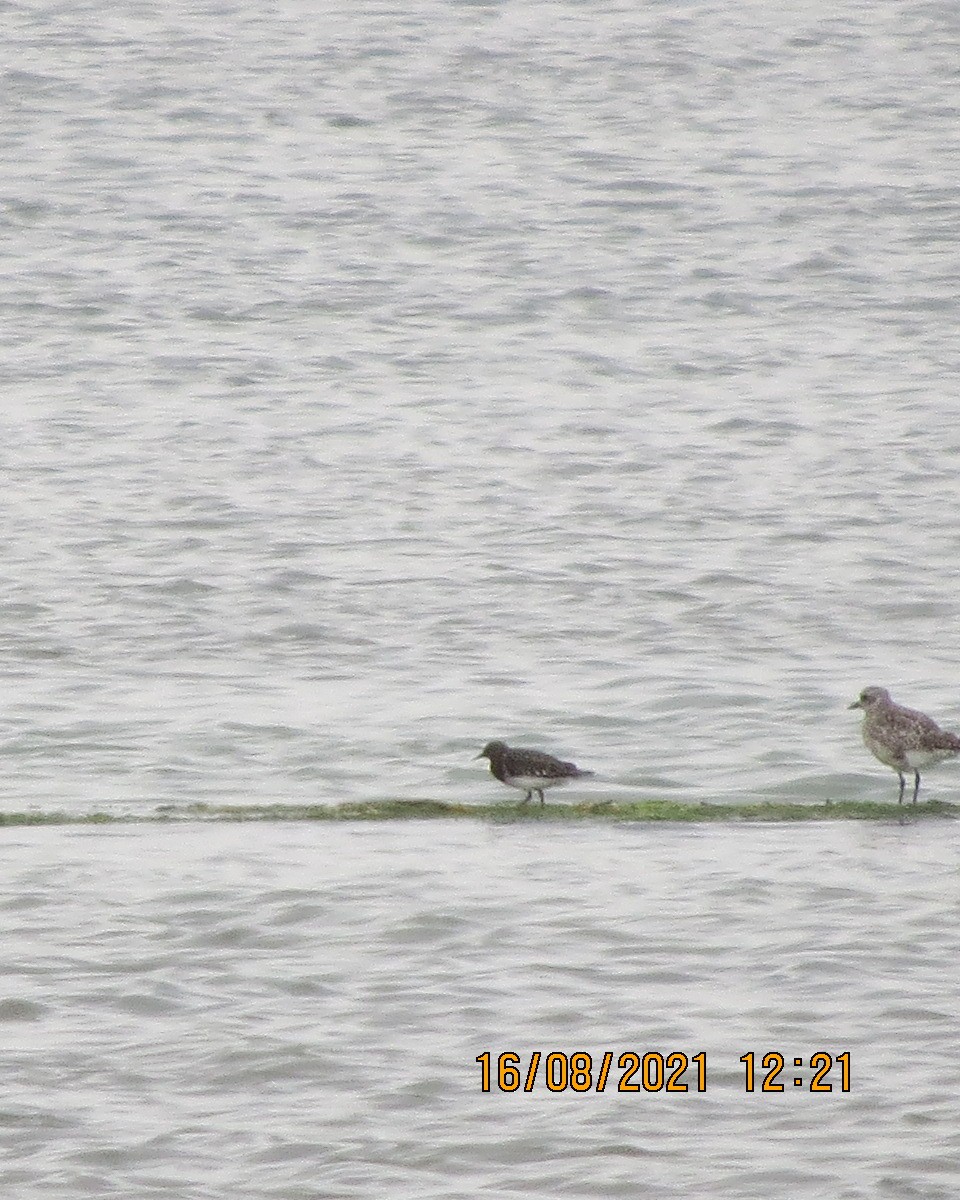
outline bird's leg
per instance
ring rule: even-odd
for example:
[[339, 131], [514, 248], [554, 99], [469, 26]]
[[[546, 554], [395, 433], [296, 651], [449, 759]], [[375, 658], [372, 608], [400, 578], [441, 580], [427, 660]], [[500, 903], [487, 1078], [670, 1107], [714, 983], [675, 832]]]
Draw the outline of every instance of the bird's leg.
[[917, 800], [920, 783], [920, 775], [919, 771], [915, 770], [915, 786], [913, 796], [913, 803], [916, 804]]
[[532, 799], [533, 792], [529, 790], [526, 793], [526, 794], [520, 804], [525, 804]]
[[540, 798], [541, 805], [545, 804], [543, 789], [537, 789], [537, 792]]
[[898, 771], [898, 774], [900, 783], [898, 800], [898, 804], [902, 804], [903, 800], [905, 785], [905, 778], [902, 772]]

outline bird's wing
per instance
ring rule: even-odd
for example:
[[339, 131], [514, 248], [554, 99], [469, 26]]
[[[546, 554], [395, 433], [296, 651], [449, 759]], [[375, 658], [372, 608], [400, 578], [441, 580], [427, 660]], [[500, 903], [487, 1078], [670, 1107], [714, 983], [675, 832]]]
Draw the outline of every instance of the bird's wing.
[[916, 710], [901, 708], [898, 712], [898, 718], [894, 740], [897, 748], [903, 751], [916, 749], [922, 742], [936, 749], [960, 749], [960, 738], [944, 730], [929, 716]]
[[565, 774], [577, 777], [585, 777], [592, 776], [595, 772], [582, 769], [572, 762], [561, 762], [560, 764], [565, 770]]
[[518, 750], [506, 759], [506, 764], [511, 774], [521, 776], [549, 778], [554, 778], [567, 774], [566, 767], [570, 764], [565, 764], [552, 756], [543, 752], [531, 750]]

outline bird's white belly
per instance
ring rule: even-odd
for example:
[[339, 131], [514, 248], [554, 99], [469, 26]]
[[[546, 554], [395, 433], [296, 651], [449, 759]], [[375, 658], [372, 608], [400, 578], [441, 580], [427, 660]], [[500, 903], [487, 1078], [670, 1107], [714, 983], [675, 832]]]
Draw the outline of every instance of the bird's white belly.
[[921, 770], [955, 756], [955, 752], [947, 749], [935, 749], [931, 750], [910, 750], [905, 753], [905, 758], [910, 770]]
[[532, 776], [509, 776], [503, 781], [510, 786], [526, 791], [541, 790], [566, 783], [566, 778], [561, 777]]

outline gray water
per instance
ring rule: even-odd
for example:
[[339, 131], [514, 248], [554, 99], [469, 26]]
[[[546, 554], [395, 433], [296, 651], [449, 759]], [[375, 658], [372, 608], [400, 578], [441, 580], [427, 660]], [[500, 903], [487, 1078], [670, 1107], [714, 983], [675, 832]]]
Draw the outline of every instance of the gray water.
[[[8, 831], [2, 844], [4, 955], [0, 1176], [9, 1195], [127, 1197], [504, 1197], [953, 1197], [957, 1190], [959, 1064], [955, 1050], [960, 897], [955, 836], [929, 824], [671, 827], [400, 822], [390, 825], [290, 824]], [[540, 1075], [530, 1092], [482, 1092], [478, 1054], [515, 1052], [526, 1070], [535, 1051], [602, 1060], [604, 1052], [706, 1055], [705, 1089], [687, 1072], [687, 1093], [619, 1092], [616, 1065], [603, 1091], [549, 1091]], [[851, 1054], [850, 1091], [832, 1069], [830, 1093], [810, 1092], [815, 1053]], [[760, 1058], [772, 1050], [785, 1055], [784, 1092], [761, 1092]], [[742, 1054], [756, 1054], [755, 1091], [748, 1092]]]
[[[155, 813], [159, 805], [406, 799], [512, 802], [472, 755], [493, 736], [557, 752], [597, 772], [571, 799], [896, 799], [896, 778], [866, 754], [848, 703], [870, 683], [960, 729], [960, 407], [956, 395], [960, 317], [960, 16], [951, 4], [465, 3], [109, 6], [7, 6], [0, 155], [4, 248], [3, 326], [0, 811]], [[952, 826], [899, 825], [803, 828], [468, 825], [7, 830], [1, 839], [6, 913], [1, 1181], [20, 1196], [665, 1195], [927, 1197], [956, 1195], [957, 836]], [[711, 1077], [704, 1095], [479, 1094], [477, 1052], [628, 1049], [707, 1052]], [[740, 1053], [852, 1052], [851, 1093], [745, 1095]], [[956, 765], [924, 777], [925, 797], [957, 798]]]

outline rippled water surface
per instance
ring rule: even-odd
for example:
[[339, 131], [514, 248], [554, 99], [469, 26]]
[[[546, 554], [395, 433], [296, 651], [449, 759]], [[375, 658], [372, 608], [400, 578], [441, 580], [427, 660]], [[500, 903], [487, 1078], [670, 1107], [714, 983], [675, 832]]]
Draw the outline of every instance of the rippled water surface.
[[[34, 3], [8, 7], [0, 153], [6, 265], [3, 317], [0, 810], [150, 816], [162, 805], [431, 799], [513, 803], [472, 756], [495, 736], [560, 753], [597, 773], [566, 795], [595, 800], [895, 800], [896, 777], [866, 754], [849, 702], [870, 683], [960, 729], [960, 534], [958, 16], [954, 5], [556, 2], [310, 5]], [[543, 823], [125, 827], [3, 831], [4, 1181], [16, 1195], [337, 1197], [518, 1195], [951, 1196], [956, 1193], [956, 838], [951, 825], [896, 824], [685, 829]], [[479, 1094], [475, 1056], [483, 1049], [625, 1050], [637, 1045], [709, 1054], [711, 1078], [704, 1095]], [[850, 1094], [744, 1095], [741, 1052], [852, 1052]], [[924, 776], [925, 797], [958, 798], [956, 764]]]
[[[332, 1197], [609, 1196], [953, 1196], [956, 1184], [958, 1067], [955, 1054], [960, 900], [956, 836], [930, 824], [677, 827], [624, 825], [584, 827], [407, 822], [397, 824], [152, 827], [127, 831], [9, 830], [2, 849], [5, 968], [0, 1011], [3, 1083], [0, 1180], [19, 1195]], [[595, 1058], [593, 1088], [550, 1092], [541, 1072], [531, 1091], [482, 1093], [478, 1054], [516, 1052], [525, 1074], [536, 1051]], [[618, 1091], [620, 1054], [705, 1054], [705, 1090], [690, 1069], [685, 1093]], [[850, 1053], [850, 1091], [834, 1068], [831, 1093], [811, 1093], [811, 1056]], [[761, 1092], [760, 1058], [773, 1050], [785, 1055], [784, 1092]], [[755, 1091], [748, 1092], [742, 1055], [756, 1053]], [[602, 1092], [597, 1069], [608, 1050], [616, 1064]]]

